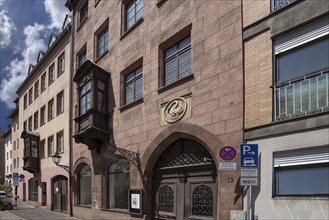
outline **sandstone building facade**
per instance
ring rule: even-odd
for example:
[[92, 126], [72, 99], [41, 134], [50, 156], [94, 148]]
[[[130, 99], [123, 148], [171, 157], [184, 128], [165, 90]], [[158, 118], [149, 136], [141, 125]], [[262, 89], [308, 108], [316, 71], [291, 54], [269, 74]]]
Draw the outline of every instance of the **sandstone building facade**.
[[167, 218], [186, 219], [229, 219], [230, 210], [242, 210], [242, 196], [238, 181], [239, 173], [237, 169], [229, 171], [219, 169], [218, 149], [226, 145], [238, 147], [243, 140], [243, 84], [241, 12], [241, 1], [145, 1], [67, 0], [66, 5], [73, 13], [73, 97], [74, 139], [71, 171], [73, 179], [73, 216], [83, 219], [162, 219]]

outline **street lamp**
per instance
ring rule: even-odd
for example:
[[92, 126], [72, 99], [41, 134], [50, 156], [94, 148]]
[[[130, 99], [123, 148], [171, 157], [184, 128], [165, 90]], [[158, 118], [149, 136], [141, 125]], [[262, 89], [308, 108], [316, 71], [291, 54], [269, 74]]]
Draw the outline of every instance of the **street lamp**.
[[64, 169], [69, 173], [70, 173], [70, 167], [68, 166], [59, 164], [61, 160], [62, 156], [57, 152], [51, 156], [53, 161], [55, 164], [55, 165], [60, 167]]

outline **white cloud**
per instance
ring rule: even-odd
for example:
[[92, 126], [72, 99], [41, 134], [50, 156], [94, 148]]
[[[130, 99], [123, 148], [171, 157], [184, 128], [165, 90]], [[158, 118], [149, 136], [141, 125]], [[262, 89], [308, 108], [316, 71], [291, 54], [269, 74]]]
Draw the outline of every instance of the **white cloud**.
[[45, 8], [46, 12], [50, 15], [51, 19], [50, 29], [51, 28], [55, 28], [59, 29], [62, 27], [64, 20], [65, 16], [68, 12], [68, 10], [65, 6], [65, 0], [45, 0], [44, 5], [45, 3]]
[[[10, 18], [10, 17], [7, 16], [6, 11], [1, 11], [0, 14], [0, 48], [5, 48], [9, 46], [11, 42], [12, 31], [16, 30], [16, 27]], [[1, 2], [0, 4], [1, 6]]]
[[[47, 44], [50, 37], [50, 33], [56, 29], [61, 31], [65, 16], [68, 11], [65, 5], [65, 0], [44, 0], [45, 10], [49, 15], [51, 19], [49, 22], [49, 25], [43, 25], [36, 23], [33, 25], [26, 26], [24, 29], [24, 34], [26, 37], [22, 48], [21, 45], [14, 49], [13, 53], [20, 53], [23, 57], [20, 59], [16, 58], [12, 60], [8, 66], [3, 70], [1, 74], [7, 74], [2, 81], [0, 85], [0, 99], [5, 102], [8, 107], [13, 107], [13, 101], [16, 96], [15, 92], [24, 80], [26, 78], [29, 65], [36, 63], [38, 52], [41, 50], [46, 52], [47, 48]], [[1, 31], [1, 46], [2, 44], [2, 39], [4, 39], [3, 44], [8, 45], [4, 43], [9, 41], [5, 39], [10, 39], [10, 36], [7, 25], [6, 26], [6, 34], [3, 35], [5, 38], [2, 37], [2, 28]], [[9, 21], [6, 23], [10, 24], [10, 18], [6, 17], [4, 21]], [[0, 6], [3, 4], [4, 0], [0, 0]], [[10, 27], [15, 28], [15, 26], [13, 25]], [[2, 25], [2, 19], [0, 22]], [[20, 47], [22, 49], [19, 51]]]
[[0, 89], [0, 95], [1, 93], [0, 99], [6, 103], [8, 107], [13, 107], [13, 101], [16, 97], [15, 93], [17, 89], [27, 76], [28, 67], [32, 63], [33, 65], [36, 61], [39, 50], [46, 51], [47, 47], [43, 39], [43, 35], [44, 36], [46, 32], [48, 36], [49, 34], [47, 28], [43, 25], [41, 25], [36, 23], [32, 26], [26, 26], [24, 29], [24, 35], [26, 35], [25, 42], [25, 48], [22, 53], [23, 59], [19, 59], [17, 58], [11, 61], [10, 65], [6, 67], [5, 71], [8, 73], [7, 77], [1, 82]]

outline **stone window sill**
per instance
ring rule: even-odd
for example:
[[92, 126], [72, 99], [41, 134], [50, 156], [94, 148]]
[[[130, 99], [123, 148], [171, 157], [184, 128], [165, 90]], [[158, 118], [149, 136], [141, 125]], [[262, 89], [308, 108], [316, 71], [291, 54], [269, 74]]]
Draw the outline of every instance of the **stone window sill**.
[[158, 92], [159, 94], [169, 90], [176, 86], [181, 85], [188, 81], [190, 81], [194, 79], [194, 76], [192, 72], [191, 74], [180, 79], [168, 85], [166, 85], [158, 89]]
[[143, 23], [144, 20], [142, 16], [137, 22], [136, 20], [136, 23], [127, 30], [124, 32], [120, 38], [120, 40], [124, 39], [125, 37], [135, 29], [142, 23]]

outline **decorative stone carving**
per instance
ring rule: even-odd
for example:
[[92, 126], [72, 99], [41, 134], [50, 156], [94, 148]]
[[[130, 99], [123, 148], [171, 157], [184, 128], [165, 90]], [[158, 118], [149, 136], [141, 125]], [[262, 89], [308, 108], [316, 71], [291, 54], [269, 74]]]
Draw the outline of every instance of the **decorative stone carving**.
[[184, 119], [190, 118], [191, 116], [191, 94], [189, 94], [183, 97], [177, 97], [167, 102], [161, 104], [161, 108], [160, 112], [161, 116], [161, 123], [160, 121], [161, 126], [174, 123]]

